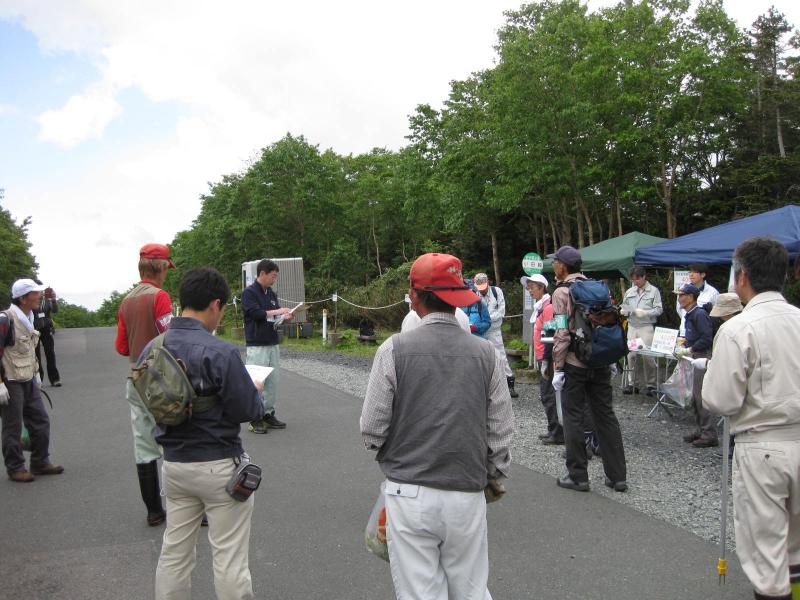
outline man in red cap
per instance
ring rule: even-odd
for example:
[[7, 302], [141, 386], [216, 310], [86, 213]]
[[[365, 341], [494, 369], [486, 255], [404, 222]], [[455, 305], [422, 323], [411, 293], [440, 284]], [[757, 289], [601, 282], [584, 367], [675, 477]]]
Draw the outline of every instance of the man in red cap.
[[391, 336], [376, 352], [360, 420], [361, 431], [367, 449], [377, 451], [376, 459], [386, 477], [385, 487], [390, 564], [397, 597], [464, 598], [489, 598], [486, 502], [500, 498], [505, 491], [501, 482], [509, 474], [513, 421], [511, 401], [502, 363], [492, 344], [463, 330], [454, 315], [455, 308], [474, 304], [479, 298], [464, 284], [460, 259], [446, 254], [424, 254], [411, 267], [409, 294], [413, 308], [422, 319], [419, 327]]
[[[118, 353], [128, 357], [132, 367], [148, 342], [167, 329], [172, 316], [172, 304], [169, 294], [162, 289], [168, 270], [175, 267], [170, 257], [170, 250], [166, 245], [150, 243], [140, 249], [138, 267], [141, 280], [127, 295], [120, 305], [118, 316], [118, 329], [115, 346]], [[130, 405], [135, 459], [142, 498], [147, 508], [147, 523], [151, 526], [156, 526], [164, 522], [166, 515], [161, 500], [158, 473], [158, 459], [162, 457], [160, 448], [154, 439], [155, 431], [155, 422], [133, 386], [129, 371], [126, 387], [126, 397]]]

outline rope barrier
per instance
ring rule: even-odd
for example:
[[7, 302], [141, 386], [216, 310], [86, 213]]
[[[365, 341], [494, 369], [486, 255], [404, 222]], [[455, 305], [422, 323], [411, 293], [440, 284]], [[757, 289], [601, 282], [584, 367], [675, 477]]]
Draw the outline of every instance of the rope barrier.
[[345, 299], [342, 296], [338, 296], [338, 299], [350, 305], [360, 309], [369, 310], [381, 310], [389, 308], [405, 303], [405, 299], [400, 301], [386, 306], [378, 307], [367, 307], [358, 305], [351, 302]]
[[296, 305], [303, 304], [310, 305], [325, 302], [331, 301], [331, 297], [319, 300], [315, 301], [301, 301], [303, 302], [288, 299], [278, 298], [278, 300], [282, 302], [291, 303]]

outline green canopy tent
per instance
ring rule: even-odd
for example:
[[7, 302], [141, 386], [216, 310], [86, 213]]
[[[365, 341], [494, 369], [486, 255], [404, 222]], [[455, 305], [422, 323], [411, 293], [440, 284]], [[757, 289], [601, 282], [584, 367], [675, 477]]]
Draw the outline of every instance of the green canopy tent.
[[[649, 235], [638, 232], [633, 232], [601, 242], [579, 249], [583, 260], [581, 271], [599, 278], [607, 277], [611, 278], [622, 277], [629, 279], [629, 274], [634, 262], [634, 257], [637, 249], [666, 241], [664, 238]], [[543, 272], [552, 272], [552, 259], [544, 259]]]

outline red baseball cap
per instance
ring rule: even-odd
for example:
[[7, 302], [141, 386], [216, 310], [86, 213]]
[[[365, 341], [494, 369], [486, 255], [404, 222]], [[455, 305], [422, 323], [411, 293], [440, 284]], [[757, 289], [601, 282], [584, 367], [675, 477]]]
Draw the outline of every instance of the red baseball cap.
[[158, 259], [167, 260], [169, 263], [169, 268], [175, 268], [175, 265], [170, 257], [170, 251], [167, 245], [151, 243], [143, 246], [140, 250], [139, 257], [146, 259]]
[[430, 291], [447, 304], [456, 307], [470, 306], [481, 299], [464, 284], [461, 261], [456, 257], [448, 254], [428, 253], [417, 258], [412, 265], [409, 277], [411, 287], [417, 290]]

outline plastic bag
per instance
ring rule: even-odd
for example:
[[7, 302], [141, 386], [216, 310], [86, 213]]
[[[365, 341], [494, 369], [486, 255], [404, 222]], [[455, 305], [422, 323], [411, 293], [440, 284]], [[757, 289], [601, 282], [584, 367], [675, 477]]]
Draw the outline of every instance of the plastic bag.
[[693, 404], [692, 391], [693, 393], [693, 368], [690, 361], [681, 359], [677, 364], [674, 371], [661, 387], [661, 391], [667, 395], [672, 401], [684, 408], [690, 408]]
[[365, 542], [367, 549], [379, 558], [389, 563], [389, 557], [386, 533], [387, 517], [385, 501], [385, 481], [380, 484], [380, 492], [371, 513], [365, 529]]

